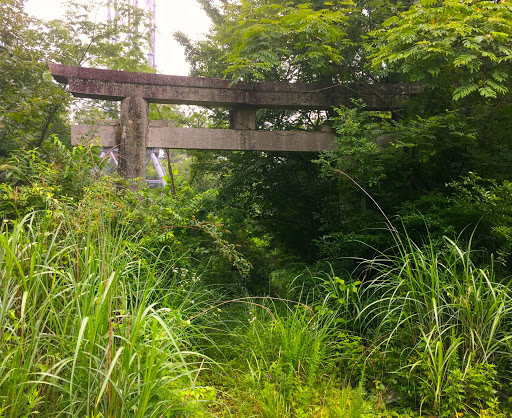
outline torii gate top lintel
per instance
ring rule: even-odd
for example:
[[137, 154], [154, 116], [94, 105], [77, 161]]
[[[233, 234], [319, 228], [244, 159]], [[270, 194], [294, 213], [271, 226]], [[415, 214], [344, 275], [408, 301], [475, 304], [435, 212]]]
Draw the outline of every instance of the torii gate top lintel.
[[360, 98], [365, 102], [368, 110], [392, 110], [400, 107], [402, 102], [413, 93], [418, 91], [417, 86], [402, 84], [374, 84], [367, 86], [355, 83], [345, 83], [333, 86], [317, 83], [257, 82], [251, 84], [223, 79], [166, 75], [160, 74], [120, 71], [69, 66], [51, 63], [49, 68], [56, 81], [69, 85], [69, 90], [74, 96], [118, 101], [128, 97], [141, 97], [151, 103], [180, 104], [188, 104], [223, 107], [252, 106], [260, 108], [297, 109], [311, 109], [320, 110], [342, 105], [351, 106], [351, 98]]

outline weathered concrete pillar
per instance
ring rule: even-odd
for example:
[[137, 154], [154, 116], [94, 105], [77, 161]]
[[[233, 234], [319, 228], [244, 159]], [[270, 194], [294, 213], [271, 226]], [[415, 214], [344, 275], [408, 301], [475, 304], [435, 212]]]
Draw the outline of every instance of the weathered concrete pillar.
[[149, 106], [147, 101], [141, 97], [127, 97], [121, 101], [121, 118], [120, 122], [121, 126], [119, 142], [119, 162], [118, 171], [120, 175], [127, 179], [141, 178], [145, 179], [146, 163], [146, 149], [149, 132]]
[[249, 130], [256, 130], [256, 108], [249, 106], [238, 106], [230, 109], [230, 129]]

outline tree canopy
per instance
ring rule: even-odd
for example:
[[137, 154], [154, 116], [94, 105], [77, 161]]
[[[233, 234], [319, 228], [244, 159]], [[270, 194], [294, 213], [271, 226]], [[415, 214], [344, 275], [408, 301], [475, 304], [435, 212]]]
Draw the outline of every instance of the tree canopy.
[[53, 62], [70, 65], [85, 65], [113, 69], [153, 71], [145, 62], [152, 29], [150, 17], [143, 10], [120, 2], [116, 16], [111, 22], [99, 19], [96, 12], [103, 6], [100, 1], [67, 1], [64, 19], [46, 22], [28, 16], [24, 10], [24, 0], [6, 0], [0, 11], [0, 95], [0, 154], [7, 155], [9, 150], [21, 147], [41, 147], [51, 134], [57, 134], [64, 141], [69, 143], [68, 122], [68, 113], [72, 100], [62, 87], [54, 82], [47, 68], [47, 62]]

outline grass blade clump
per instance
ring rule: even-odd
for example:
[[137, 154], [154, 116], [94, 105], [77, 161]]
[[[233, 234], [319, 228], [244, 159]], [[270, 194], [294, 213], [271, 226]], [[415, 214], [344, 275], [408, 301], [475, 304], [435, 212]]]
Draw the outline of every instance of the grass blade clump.
[[215, 308], [204, 314], [216, 317], [217, 334], [211, 334], [216, 345], [225, 355], [223, 368], [214, 368], [209, 377], [216, 386], [223, 387], [223, 397], [233, 413], [245, 416], [281, 417], [304, 416], [313, 416], [316, 408], [325, 412], [331, 407], [336, 409], [343, 408], [339, 405], [327, 405], [331, 400], [332, 383], [326, 380], [332, 362], [333, 350], [331, 342], [335, 334], [334, 313], [321, 316], [305, 302], [296, 302], [272, 297], [245, 297], [226, 302], [217, 313]]
[[[363, 334], [369, 336], [371, 343], [370, 364], [380, 364], [383, 369], [392, 372], [388, 377], [378, 377], [385, 380], [391, 390], [428, 410], [441, 416], [452, 416], [456, 413], [486, 410], [497, 405], [495, 390], [497, 386], [495, 368], [505, 366], [510, 360], [510, 326], [512, 322], [511, 287], [494, 276], [492, 265], [487, 268], [480, 268], [473, 263], [470, 245], [465, 249], [453, 240], [446, 239], [444, 248], [440, 250], [432, 244], [419, 246], [406, 236], [398, 244], [396, 254], [392, 256], [386, 255], [367, 263], [366, 275], [374, 278], [362, 289], [357, 319]], [[474, 390], [481, 385], [486, 390]]]
[[114, 416], [168, 416], [174, 411], [186, 411], [195, 399], [185, 400], [183, 392], [193, 388], [199, 355], [191, 351], [185, 329], [192, 326], [182, 319], [186, 312], [186, 296], [173, 298], [171, 307], [167, 302], [169, 293], [181, 294], [168, 279], [172, 274], [172, 260], [167, 262], [167, 270], [162, 269], [162, 262], [156, 258], [157, 269], [140, 256], [143, 251], [122, 231], [112, 232], [107, 218], [81, 233], [76, 231], [66, 219], [56, 225], [55, 219], [46, 219], [40, 214], [32, 214], [2, 230], [0, 236], [0, 405], [2, 416], [17, 417], [38, 414], [42, 416], [96, 416], [111, 410]]

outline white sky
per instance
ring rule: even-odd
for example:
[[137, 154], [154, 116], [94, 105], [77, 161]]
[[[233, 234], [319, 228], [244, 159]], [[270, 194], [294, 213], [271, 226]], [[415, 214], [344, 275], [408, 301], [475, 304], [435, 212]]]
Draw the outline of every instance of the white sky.
[[[158, 72], [163, 74], [180, 75], [188, 75], [189, 67], [185, 61], [183, 48], [174, 40], [172, 34], [177, 31], [182, 31], [193, 39], [199, 39], [203, 33], [208, 32], [211, 22], [195, 0], [156, 0], [157, 33], [156, 40], [156, 63]], [[26, 0], [25, 9], [27, 13], [41, 19], [48, 20], [57, 19], [63, 15], [65, 0]], [[144, 0], [139, 0], [139, 4], [145, 4]]]

